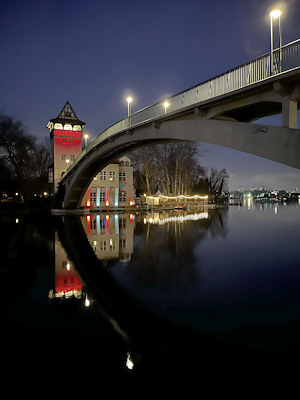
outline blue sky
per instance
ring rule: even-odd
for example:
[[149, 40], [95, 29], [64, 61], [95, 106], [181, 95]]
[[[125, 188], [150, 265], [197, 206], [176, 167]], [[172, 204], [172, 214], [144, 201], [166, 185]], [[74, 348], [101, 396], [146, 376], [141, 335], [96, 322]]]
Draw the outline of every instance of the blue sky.
[[[228, 70], [269, 51], [270, 45], [270, 31], [268, 13], [274, 2], [266, 0], [228, 0], [224, 1], [178, 0], [117, 0], [105, 1], [84, 0], [1, 0], [0, 49], [2, 57], [0, 68], [0, 111], [22, 121], [27, 127], [29, 132], [41, 138], [48, 135], [46, 127], [48, 120], [58, 115], [65, 102], [69, 100], [79, 118], [86, 122], [86, 131], [92, 138], [108, 127], [126, 116], [125, 94], [130, 92], [134, 98], [131, 111], [137, 110]], [[230, 188], [265, 185], [291, 189], [295, 186], [300, 187], [300, 171], [265, 160], [231, 150], [203, 144], [201, 163], [208, 167], [227, 168], [230, 175]], [[300, 0], [286, 0], [280, 5], [284, 10], [282, 18], [283, 44], [300, 38]], [[277, 117], [273, 122], [279, 124]]]

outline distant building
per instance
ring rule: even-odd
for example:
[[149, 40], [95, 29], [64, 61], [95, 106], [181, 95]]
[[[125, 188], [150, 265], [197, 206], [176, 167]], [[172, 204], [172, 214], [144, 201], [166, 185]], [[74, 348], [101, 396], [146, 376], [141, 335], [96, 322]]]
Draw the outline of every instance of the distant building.
[[133, 179], [133, 169], [129, 158], [124, 156], [119, 159], [117, 163], [110, 164], [99, 172], [94, 178], [87, 191], [83, 199], [82, 203], [82, 207], [99, 208], [129, 207], [135, 205]]

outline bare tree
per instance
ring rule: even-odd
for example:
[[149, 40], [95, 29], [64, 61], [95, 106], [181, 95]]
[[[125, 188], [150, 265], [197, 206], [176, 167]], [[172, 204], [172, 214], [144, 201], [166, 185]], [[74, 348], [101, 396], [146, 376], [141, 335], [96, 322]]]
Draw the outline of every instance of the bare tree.
[[30, 198], [34, 192], [44, 191], [47, 184], [47, 171], [51, 158], [51, 151], [48, 139], [42, 143], [38, 143], [36, 137], [28, 134], [24, 125], [19, 121], [14, 121], [10, 116], [0, 116], [0, 141], [1, 161], [4, 166], [9, 169], [11, 176], [15, 181], [17, 190], [20, 191], [25, 198]]
[[136, 150], [130, 154], [131, 161], [134, 169], [138, 172], [140, 178], [145, 185], [148, 196], [152, 191], [152, 187], [153, 179], [157, 171], [155, 160], [153, 157], [153, 150], [152, 146], [148, 147], [144, 147], [140, 149]]

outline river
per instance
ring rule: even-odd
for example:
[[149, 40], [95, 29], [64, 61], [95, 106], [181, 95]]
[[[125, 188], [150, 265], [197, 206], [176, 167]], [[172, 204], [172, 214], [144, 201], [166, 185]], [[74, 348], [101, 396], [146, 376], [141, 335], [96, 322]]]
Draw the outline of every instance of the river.
[[[1, 215], [1, 241], [2, 257], [1, 267], [2, 297], [1, 307], [5, 347], [10, 350], [4, 361], [8, 377], [18, 377], [19, 384], [14, 389], [23, 393], [30, 392], [36, 382], [50, 387], [64, 381], [60, 394], [86, 393], [86, 384], [79, 385], [78, 379], [95, 389], [101, 376], [105, 387], [109, 378], [127, 385], [147, 379], [156, 372], [169, 371], [190, 377], [192, 373], [201, 374], [207, 382], [207, 371], [213, 368], [214, 375], [227, 381], [231, 373], [237, 374], [240, 368], [249, 370], [255, 362], [255, 370], [264, 369], [267, 362], [278, 371], [295, 356], [299, 355], [300, 333], [300, 248], [299, 244], [300, 204], [258, 204], [249, 199], [241, 206], [161, 211], [137, 211], [130, 213], [105, 212], [63, 217], [35, 211]], [[234, 364], [227, 363], [232, 358]]]

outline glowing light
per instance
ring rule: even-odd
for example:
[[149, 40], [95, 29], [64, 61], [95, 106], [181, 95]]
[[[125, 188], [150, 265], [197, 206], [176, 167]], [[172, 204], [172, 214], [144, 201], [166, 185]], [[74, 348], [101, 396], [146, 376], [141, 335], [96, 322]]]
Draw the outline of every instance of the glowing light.
[[86, 296], [85, 302], [84, 303], [85, 307], [89, 307], [90, 305], [90, 301]]
[[88, 139], [89, 135], [87, 134], [85, 134], [84, 137], [86, 139]]
[[97, 188], [96, 202], [96, 206], [99, 207], [100, 207], [100, 192], [101, 192], [100, 188]]
[[[209, 213], [207, 212], [203, 212], [199, 213], [185, 215], [175, 216], [162, 218], [158, 217], [153, 219], [151, 216], [148, 221], [150, 224], [154, 224], [163, 225], [172, 222], [176, 222], [183, 223], [186, 221], [195, 221], [209, 218]], [[143, 223], [145, 224], [147, 223], [147, 219], [145, 217]]]
[[116, 188], [115, 193], [115, 206], [118, 206], [119, 192], [119, 188]]
[[19, 219], [17, 217], [15, 220], [16, 225], [17, 224], [19, 223]]
[[165, 115], [166, 113], [167, 109], [169, 106], [169, 102], [167, 101], [165, 101], [163, 105], [164, 105], [165, 111]]
[[163, 195], [155, 196], [148, 196], [145, 194], [143, 195], [150, 199], [154, 199], [160, 197], [158, 198], [173, 199], [177, 200], [180, 199], [208, 199], [208, 195], [204, 196], [196, 195], [190, 196], [186, 195], [170, 196]]
[[106, 201], [106, 206], [109, 206], [109, 201]]
[[283, 12], [278, 9], [274, 10], [273, 9], [270, 13], [270, 15], [272, 18], [276, 18], [280, 17], [280, 16], [282, 13]]
[[100, 234], [101, 232], [100, 220], [100, 216], [101, 215], [97, 214], [96, 219], [96, 224], [97, 234]]
[[131, 114], [131, 103], [133, 100], [133, 98], [129, 96], [128, 98], [127, 96], [127, 100], [126, 98], [128, 105], [128, 118]]
[[71, 268], [69, 260], [66, 265], [66, 268], [69, 272]]
[[131, 370], [134, 368], [134, 364], [131, 358], [130, 353], [127, 354], [126, 367]]

